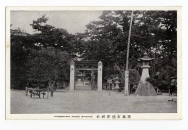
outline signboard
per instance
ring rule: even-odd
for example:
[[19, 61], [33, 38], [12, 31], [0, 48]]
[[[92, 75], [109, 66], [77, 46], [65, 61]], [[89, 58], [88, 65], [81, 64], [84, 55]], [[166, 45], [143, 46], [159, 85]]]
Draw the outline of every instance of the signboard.
[[107, 79], [107, 83], [112, 83], [112, 79], [108, 78], [110, 79]]

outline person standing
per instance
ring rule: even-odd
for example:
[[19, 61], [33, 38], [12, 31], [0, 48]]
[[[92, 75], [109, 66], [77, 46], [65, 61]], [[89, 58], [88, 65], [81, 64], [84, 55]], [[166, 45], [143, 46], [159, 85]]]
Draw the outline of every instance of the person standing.
[[170, 93], [171, 96], [175, 90], [177, 86], [177, 83], [175, 78], [171, 78], [170, 87], [169, 91]]

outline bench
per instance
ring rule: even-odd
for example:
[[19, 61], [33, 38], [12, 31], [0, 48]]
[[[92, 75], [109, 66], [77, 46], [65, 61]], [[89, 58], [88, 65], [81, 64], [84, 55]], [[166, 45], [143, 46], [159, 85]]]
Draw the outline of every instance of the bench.
[[45, 94], [47, 94], [42, 90], [29, 90], [30, 95], [31, 99], [33, 94], [35, 97], [35, 95], [39, 96], [40, 99], [40, 94], [44, 95], [43, 96], [43, 99]]
[[44, 95], [47, 93], [43, 92], [41, 93], [43, 96], [44, 99]]
[[39, 96], [40, 99], [40, 93], [39, 95], [36, 91], [31, 90], [29, 91], [31, 99], [33, 94], [35, 97], [35, 95]]

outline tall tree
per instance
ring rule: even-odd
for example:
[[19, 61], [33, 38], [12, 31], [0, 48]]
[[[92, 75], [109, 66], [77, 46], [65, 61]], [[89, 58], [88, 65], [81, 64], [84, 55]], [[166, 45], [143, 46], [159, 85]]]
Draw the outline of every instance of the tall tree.
[[19, 29], [13, 30], [11, 28], [11, 74], [12, 86], [17, 86], [21, 88], [25, 86], [24, 84], [31, 81], [31, 80], [36, 79], [39, 81], [47, 80], [48, 79], [55, 80], [58, 78], [65, 79], [69, 79], [69, 62], [71, 57], [76, 55], [72, 55], [77, 51], [73, 50], [74, 46], [75, 37], [69, 34], [66, 30], [57, 28], [47, 24], [48, 18], [44, 15], [36, 20], [35, 19], [31, 25], [37, 32], [31, 35], [31, 34], [26, 33]]
[[[136, 59], [141, 58], [145, 51], [149, 54], [149, 56], [154, 58], [151, 66], [150, 72], [152, 76], [160, 72], [160, 77], [167, 77], [164, 79], [168, 79], [172, 75], [176, 75], [177, 67], [177, 62], [176, 64], [177, 56], [177, 11], [134, 11], [134, 16], [132, 28], [131, 42], [130, 46], [129, 65], [129, 69], [137, 69], [141, 72], [140, 66], [142, 65]], [[86, 26], [87, 28], [84, 34], [82, 34], [82, 39], [86, 45], [86, 49], [82, 53], [83, 58], [88, 59], [94, 59], [103, 61], [104, 66], [108, 67], [108, 62], [112, 68], [115, 64], [121, 66], [125, 66], [126, 47], [127, 45], [128, 31], [130, 19], [130, 15], [131, 11], [104, 11], [100, 17], [101, 21], [95, 21], [91, 22]], [[165, 72], [168, 76], [164, 76]]]

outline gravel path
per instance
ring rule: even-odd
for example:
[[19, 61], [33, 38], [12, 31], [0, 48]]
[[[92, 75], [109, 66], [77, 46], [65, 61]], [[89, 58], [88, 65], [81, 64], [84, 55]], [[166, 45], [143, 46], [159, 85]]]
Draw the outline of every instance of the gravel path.
[[170, 102], [167, 100], [175, 99], [176, 101], [177, 97], [175, 96], [160, 95], [158, 96], [135, 96], [133, 95], [129, 96], [125, 96], [124, 97], [123, 92], [119, 93], [117, 92], [111, 91], [110, 96], [108, 91], [104, 90], [101, 92], [94, 91], [88, 90], [77, 90], [73, 92], [70, 92], [66, 90], [54, 92], [54, 97], [49, 97], [49, 99], [45, 98], [29, 98], [31, 97], [25, 95], [25, 91], [23, 90], [11, 90], [11, 114], [29, 114], [62, 113], [176, 113], [177, 111], [177, 102]]

